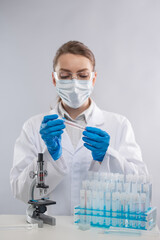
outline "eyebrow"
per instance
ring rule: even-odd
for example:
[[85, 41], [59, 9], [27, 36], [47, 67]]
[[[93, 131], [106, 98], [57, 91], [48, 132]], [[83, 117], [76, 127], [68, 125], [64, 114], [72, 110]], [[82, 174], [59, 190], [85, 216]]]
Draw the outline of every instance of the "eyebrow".
[[[77, 73], [82, 72], [90, 69], [86, 68], [83, 68], [85, 69], [81, 69], [77, 71]], [[67, 69], [63, 68], [60, 68], [60, 71], [65, 71], [71, 73], [71, 71]]]

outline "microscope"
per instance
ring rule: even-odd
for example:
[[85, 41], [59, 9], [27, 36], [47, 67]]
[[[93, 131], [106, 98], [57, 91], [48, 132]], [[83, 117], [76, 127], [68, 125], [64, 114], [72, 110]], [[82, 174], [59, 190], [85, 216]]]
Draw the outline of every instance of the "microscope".
[[30, 200], [28, 201], [29, 205], [27, 209], [26, 214], [27, 222], [32, 224], [37, 223], [39, 228], [42, 228], [44, 223], [51, 225], [56, 225], [56, 220], [55, 218], [44, 214], [46, 212], [48, 204], [49, 205], [57, 204], [55, 203], [57, 202], [47, 199], [48, 198], [34, 199], [34, 195], [35, 187], [39, 189], [40, 195], [46, 194], [47, 192], [48, 185], [45, 185], [44, 177], [47, 176], [47, 171], [43, 169], [44, 162], [43, 157], [43, 153], [39, 153], [38, 156], [37, 167], [37, 171], [36, 173], [32, 171], [30, 173], [30, 178], [34, 180], [33, 181], [30, 188], [30, 194], [29, 198]]

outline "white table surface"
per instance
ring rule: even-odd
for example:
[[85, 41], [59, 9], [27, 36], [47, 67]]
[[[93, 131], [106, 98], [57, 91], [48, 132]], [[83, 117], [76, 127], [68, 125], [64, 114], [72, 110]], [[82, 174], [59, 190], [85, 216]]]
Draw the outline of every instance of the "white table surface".
[[[102, 234], [98, 233], [98, 230], [94, 228], [90, 228], [89, 230], [83, 231], [77, 228], [73, 223], [73, 216], [56, 216], [56, 226], [52, 226], [44, 224], [44, 228], [38, 228], [29, 230], [21, 229], [12, 229], [8, 230], [6, 227], [9, 226], [20, 225], [29, 224], [27, 223], [26, 222], [26, 216], [22, 215], [0, 215], [0, 240], [51, 240], [49, 239], [56, 240], [93, 240], [97, 239], [96, 240], [100, 239], [101, 240], [105, 239], [110, 240], [110, 239], [115, 240], [124, 239], [122, 240], [128, 239], [126, 240], [134, 239], [139, 240], [137, 239], [145, 240], [160, 239], [160, 236], [143, 235], [139, 236], [139, 235], [117, 234], [118, 233], [114, 234], [113, 233], [109, 234]], [[158, 231], [158, 230], [157, 226], [153, 231]], [[1, 228], [4, 227], [5, 226], [5, 228]]]

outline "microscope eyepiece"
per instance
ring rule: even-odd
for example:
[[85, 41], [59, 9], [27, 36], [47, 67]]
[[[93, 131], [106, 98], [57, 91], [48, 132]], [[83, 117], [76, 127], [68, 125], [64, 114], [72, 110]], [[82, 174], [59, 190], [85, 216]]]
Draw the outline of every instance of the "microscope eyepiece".
[[38, 162], [43, 162], [43, 153], [38, 153]]

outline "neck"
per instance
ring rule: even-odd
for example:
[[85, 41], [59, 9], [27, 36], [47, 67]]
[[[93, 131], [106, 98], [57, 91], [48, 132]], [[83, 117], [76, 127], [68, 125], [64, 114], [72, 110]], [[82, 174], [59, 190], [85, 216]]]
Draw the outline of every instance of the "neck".
[[72, 119], [76, 119], [76, 117], [82, 113], [84, 111], [89, 108], [89, 107], [91, 103], [90, 99], [88, 98], [86, 102], [81, 106], [80, 107], [75, 109], [70, 107], [64, 103], [63, 102], [62, 100], [62, 104], [64, 108], [70, 116]]

